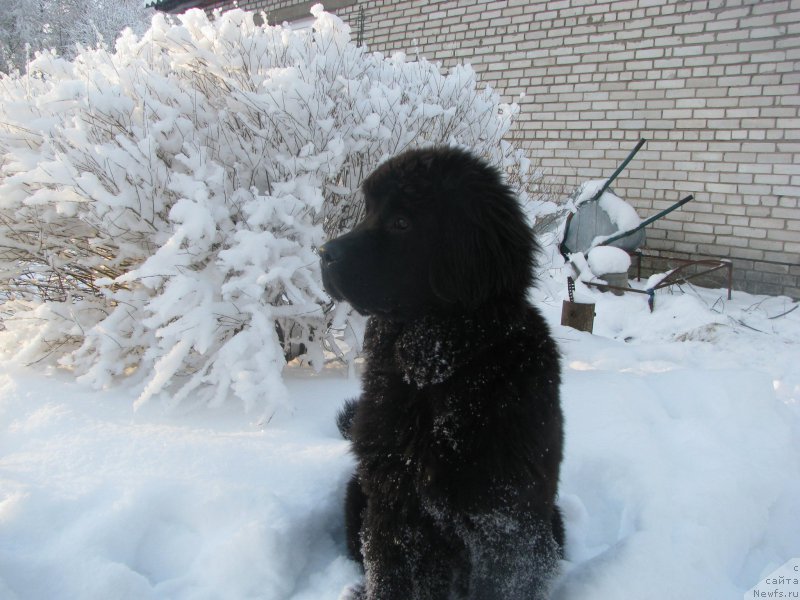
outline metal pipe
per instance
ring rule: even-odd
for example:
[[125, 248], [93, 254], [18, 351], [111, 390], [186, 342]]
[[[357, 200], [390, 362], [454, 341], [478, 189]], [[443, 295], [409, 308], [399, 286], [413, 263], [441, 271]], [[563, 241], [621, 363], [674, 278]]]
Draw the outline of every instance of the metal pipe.
[[689, 195], [673, 205], [659, 212], [640, 223], [637, 227], [614, 235], [598, 244], [600, 246], [609, 244], [637, 232], [656, 220], [666, 215], [694, 199], [693, 195]]
[[646, 142], [645, 138], [642, 138], [626, 158], [606, 181], [600, 189], [595, 193], [593, 197], [588, 200], [590, 202], [598, 200], [611, 184], [627, 166]]

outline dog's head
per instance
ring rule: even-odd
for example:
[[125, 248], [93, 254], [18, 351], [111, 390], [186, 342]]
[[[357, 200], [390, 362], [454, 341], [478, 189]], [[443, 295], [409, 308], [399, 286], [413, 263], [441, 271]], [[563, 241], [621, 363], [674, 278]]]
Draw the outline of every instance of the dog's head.
[[429, 148], [408, 151], [383, 163], [363, 182], [366, 216], [352, 231], [326, 243], [319, 249], [325, 288], [335, 299], [349, 301], [359, 312], [402, 319], [437, 313], [470, 312], [490, 303], [522, 303], [532, 279], [533, 259], [536, 243], [515, 196], [496, 169], [468, 152], [453, 148]]

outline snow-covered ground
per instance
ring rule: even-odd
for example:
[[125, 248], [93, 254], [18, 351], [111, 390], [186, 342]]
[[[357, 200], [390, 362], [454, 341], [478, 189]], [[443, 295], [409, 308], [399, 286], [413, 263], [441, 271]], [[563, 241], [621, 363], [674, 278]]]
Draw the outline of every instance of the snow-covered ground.
[[[340, 503], [352, 465], [346, 443], [339, 439], [333, 418], [341, 401], [358, 393], [359, 382], [334, 367], [319, 375], [297, 367], [285, 373], [295, 412], [277, 414], [267, 423], [229, 408], [166, 416], [153, 404], [133, 412], [136, 390], [92, 391], [74, 382], [67, 373], [8, 366], [0, 367], [0, 599], [216, 599], [335, 600], [344, 586], [360, 577], [356, 566], [345, 557]], [[688, 289], [686, 294], [659, 294], [652, 315], [643, 296], [593, 293], [598, 306], [594, 336], [558, 326], [561, 299], [547, 293], [547, 284], [533, 295], [552, 324], [563, 353], [567, 447], [560, 489], [568, 533], [568, 556], [555, 596], [558, 600], [739, 599], [760, 579], [800, 553], [800, 312], [789, 299], [756, 297], [737, 292], [729, 303], [721, 291]]]

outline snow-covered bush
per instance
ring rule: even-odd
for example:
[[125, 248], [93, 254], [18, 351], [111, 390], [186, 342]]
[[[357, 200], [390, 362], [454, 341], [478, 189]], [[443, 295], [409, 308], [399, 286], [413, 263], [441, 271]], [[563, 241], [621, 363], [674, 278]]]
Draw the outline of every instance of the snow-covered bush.
[[158, 14], [141, 40], [128, 31], [116, 42], [116, 51], [86, 50], [69, 62], [49, 53], [39, 55], [22, 75], [3, 76], [0, 83], [0, 265], [3, 281], [6, 340], [28, 362], [52, 355], [98, 387], [126, 377], [141, 387], [140, 403], [159, 395], [170, 405], [220, 403], [233, 393], [248, 409], [257, 406], [270, 411], [285, 402], [281, 374], [286, 358], [300, 353], [319, 368], [327, 350], [351, 360], [358, 346], [362, 322], [344, 306], [334, 306], [321, 287], [316, 246], [354, 224], [360, 216], [359, 181], [381, 161], [409, 147], [436, 143], [461, 144], [479, 151], [504, 169], [530, 207], [538, 177], [523, 153], [504, 141], [517, 107], [501, 103], [492, 89], [478, 89], [475, 73], [466, 65], [443, 74], [435, 64], [398, 55], [388, 58], [355, 45], [344, 22], [316, 7], [313, 33], [254, 24], [252, 14], [235, 9], [211, 20], [197, 9], [173, 20]]
[[46, 48], [56, 48], [61, 55], [71, 57], [80, 51], [80, 46], [94, 46], [105, 41], [113, 41], [124, 28], [129, 27], [140, 33], [147, 29], [150, 20], [155, 11], [146, 7], [143, 0], [39, 0], [1, 0], [0, 5], [0, 72], [9, 72], [24, 68], [28, 58], [36, 51]]

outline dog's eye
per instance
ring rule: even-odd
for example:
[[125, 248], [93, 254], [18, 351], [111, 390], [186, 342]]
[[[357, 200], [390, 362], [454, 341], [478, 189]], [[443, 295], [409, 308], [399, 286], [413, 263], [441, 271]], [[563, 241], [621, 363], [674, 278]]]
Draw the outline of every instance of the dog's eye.
[[410, 225], [409, 221], [403, 217], [399, 217], [394, 220], [392, 225], [393, 229], [402, 231], [408, 229]]

